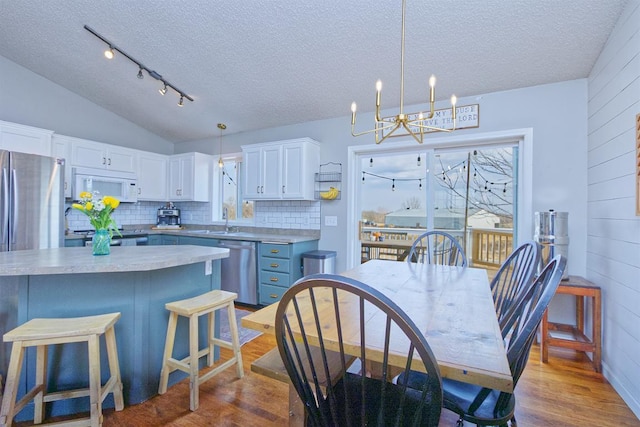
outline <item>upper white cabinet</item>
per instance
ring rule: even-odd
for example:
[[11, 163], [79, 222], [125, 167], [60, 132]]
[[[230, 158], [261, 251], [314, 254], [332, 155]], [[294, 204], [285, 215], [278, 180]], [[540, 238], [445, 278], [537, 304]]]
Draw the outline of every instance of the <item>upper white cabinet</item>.
[[137, 162], [136, 150], [126, 148], [87, 140], [75, 139], [72, 144], [71, 160], [72, 166], [80, 166], [92, 168], [99, 168], [117, 171], [136, 172]]
[[185, 200], [206, 202], [210, 201], [210, 172], [212, 161], [211, 156], [200, 153], [185, 153], [187, 154], [174, 155], [169, 157], [169, 191], [168, 200], [173, 201]]
[[281, 175], [282, 147], [279, 145], [266, 145], [256, 144], [255, 146], [243, 147], [243, 156], [245, 175], [245, 188], [244, 199], [280, 199]]
[[65, 159], [64, 193], [65, 198], [72, 198], [72, 166], [70, 162], [71, 152], [71, 147], [73, 138], [57, 134], [53, 134], [51, 144], [51, 154], [53, 157]]
[[47, 156], [51, 156], [51, 143], [53, 131], [8, 122], [0, 121], [0, 149], [25, 153]]
[[314, 174], [318, 171], [320, 155], [319, 143], [308, 138], [297, 139], [260, 144], [255, 144], [242, 147], [245, 176], [245, 187], [244, 198], [251, 200], [275, 200], [279, 199], [292, 200], [314, 200]]
[[137, 170], [138, 184], [138, 200], [160, 201], [164, 201], [168, 200], [168, 156], [149, 152], [138, 151], [138, 166]]

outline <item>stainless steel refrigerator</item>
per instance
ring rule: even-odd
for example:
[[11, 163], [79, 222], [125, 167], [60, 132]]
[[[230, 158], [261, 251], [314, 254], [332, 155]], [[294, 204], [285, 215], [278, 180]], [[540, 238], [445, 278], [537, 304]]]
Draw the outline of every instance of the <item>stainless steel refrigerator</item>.
[[[64, 246], [64, 160], [41, 156], [0, 150], [0, 252], [60, 247]], [[0, 336], [17, 326], [18, 294], [21, 277], [0, 277]], [[0, 341], [0, 374], [6, 375], [11, 346]]]
[[0, 151], [0, 252], [31, 249], [40, 249], [64, 246], [64, 160], [30, 154], [5, 151]]

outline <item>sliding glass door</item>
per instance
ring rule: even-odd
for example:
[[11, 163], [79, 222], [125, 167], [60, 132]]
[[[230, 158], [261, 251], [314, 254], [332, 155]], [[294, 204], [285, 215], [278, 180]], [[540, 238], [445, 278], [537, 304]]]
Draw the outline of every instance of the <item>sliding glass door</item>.
[[484, 144], [476, 147], [425, 149], [421, 147], [412, 147], [392, 152], [362, 152], [358, 158], [361, 184], [356, 186], [360, 218], [361, 261], [376, 258], [403, 260], [406, 256], [408, 247], [416, 237], [424, 231], [433, 229], [446, 231], [455, 236], [464, 247], [471, 265], [493, 269], [501, 263], [512, 250], [517, 202], [517, 144]]

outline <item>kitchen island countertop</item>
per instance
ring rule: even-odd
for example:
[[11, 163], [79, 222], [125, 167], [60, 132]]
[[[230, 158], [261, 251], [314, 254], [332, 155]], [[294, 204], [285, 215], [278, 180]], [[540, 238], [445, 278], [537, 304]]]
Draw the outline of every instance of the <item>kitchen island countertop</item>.
[[178, 252], [173, 246], [133, 246], [111, 247], [111, 255], [97, 256], [92, 255], [91, 247], [59, 248], [5, 252], [0, 253], [0, 276], [44, 275], [84, 273], [92, 273], [148, 271], [196, 263], [228, 257], [229, 249], [189, 245], [183, 245]]

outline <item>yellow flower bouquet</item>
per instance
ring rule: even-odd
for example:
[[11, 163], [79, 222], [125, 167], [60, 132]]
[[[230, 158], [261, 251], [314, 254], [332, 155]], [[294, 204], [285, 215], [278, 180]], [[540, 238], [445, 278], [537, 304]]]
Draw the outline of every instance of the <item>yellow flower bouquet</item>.
[[119, 206], [120, 201], [114, 197], [110, 196], [105, 196], [100, 199], [97, 192], [93, 194], [89, 192], [81, 192], [79, 202], [72, 204], [73, 208], [80, 211], [89, 217], [90, 224], [97, 230], [108, 230], [110, 237], [112, 237], [114, 231], [121, 235], [116, 223], [110, 214]]

